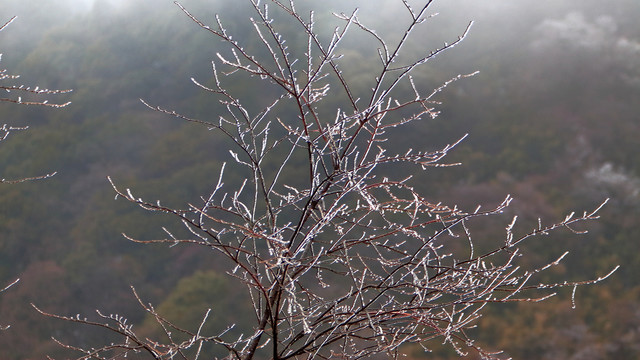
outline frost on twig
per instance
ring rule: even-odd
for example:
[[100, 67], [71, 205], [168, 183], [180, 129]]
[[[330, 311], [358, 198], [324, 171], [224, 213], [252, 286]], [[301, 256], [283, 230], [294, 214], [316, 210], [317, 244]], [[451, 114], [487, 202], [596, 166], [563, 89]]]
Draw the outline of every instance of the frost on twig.
[[[591, 284], [602, 280], [611, 274], [593, 280], [547, 284], [536, 283], [537, 274], [559, 264], [564, 255], [538, 268], [522, 268], [518, 260], [525, 255], [519, 246], [528, 239], [597, 218], [598, 209], [535, 228], [519, 236], [515, 217], [506, 228], [506, 237], [494, 250], [477, 252], [467, 222], [503, 213], [512, 200], [510, 196], [493, 208], [469, 211], [430, 198], [414, 187], [413, 176], [399, 176], [407, 166], [417, 173], [436, 167], [455, 165], [446, 162], [446, 157], [466, 136], [438, 149], [413, 149], [426, 144], [403, 144], [389, 130], [438, 115], [436, 96], [448, 85], [476, 74], [456, 75], [443, 84], [418, 84], [411, 75], [434, 57], [461, 42], [470, 28], [442, 47], [409, 61], [399, 55], [416, 28], [429, 19], [430, 0], [419, 6], [397, 0], [407, 11], [400, 40], [390, 43], [359, 19], [356, 12], [335, 15], [343, 23], [324, 42], [316, 31], [314, 14], [298, 13], [294, 2], [249, 0], [254, 12], [251, 18], [255, 42], [250, 46], [232, 36], [219, 18], [210, 26], [179, 4], [186, 16], [229, 48], [212, 62], [212, 82], [191, 80], [219, 103], [224, 110], [213, 119], [203, 120], [142, 101], [150, 109], [212, 130], [230, 140], [229, 158], [199, 203], [187, 203], [181, 208], [167, 207], [157, 200], [145, 200], [109, 179], [116, 194], [145, 210], [170, 214], [178, 218], [187, 230], [180, 235], [163, 227], [166, 237], [142, 240], [125, 235], [128, 240], [144, 243], [184, 244], [205, 247], [232, 264], [227, 273], [244, 286], [252, 302], [255, 324], [240, 335], [232, 331], [216, 334], [201, 334], [210, 312], [206, 313], [197, 330], [178, 329], [149, 305], [139, 303], [168, 334], [164, 343], [140, 339], [113, 318], [107, 326], [73, 318], [65, 319], [103, 327], [124, 336], [129, 341], [115, 346], [126, 352], [132, 346], [157, 358], [172, 358], [186, 349], [209, 342], [221, 347], [230, 359], [251, 359], [259, 356], [275, 359], [365, 358], [380, 355], [398, 359], [403, 344], [418, 343], [428, 349], [433, 340], [450, 344], [461, 356], [472, 350], [487, 359], [499, 355], [480, 348], [466, 330], [473, 328], [488, 303], [542, 301], [554, 295], [556, 289]], [[358, 89], [341, 69], [340, 44], [349, 31], [359, 31], [381, 45], [374, 87]], [[265, 81], [273, 91], [259, 94], [266, 105], [258, 110], [230, 89], [230, 77], [241, 75]], [[305, 40], [301, 48], [289, 43], [273, 17], [275, 11], [296, 25]], [[246, 180], [233, 185], [225, 177], [232, 165], [250, 173]], [[175, 330], [187, 334], [190, 340], [183, 343], [168, 335]], [[107, 345], [90, 353], [106, 357], [114, 349]], [[394, 141], [406, 149], [394, 152], [387, 144]], [[303, 166], [302, 176], [287, 176], [291, 169], [298, 169]], [[292, 110], [283, 114], [276, 112], [283, 106]]]
[[[0, 102], [6, 102], [24, 105], [34, 105], [47, 107], [60, 108], [68, 106], [71, 102], [51, 102], [47, 99], [42, 100], [41, 97], [45, 96], [67, 94], [73, 90], [60, 90], [41, 88], [38, 86], [28, 86], [21, 84], [14, 84], [19, 79], [20, 75], [10, 75], [6, 69], [0, 68], [0, 93], [5, 94], [0, 97]], [[9, 180], [2, 178], [0, 183], [18, 183], [28, 181], [45, 179], [54, 176], [57, 172], [52, 172], [48, 174]], [[5, 124], [0, 129], [0, 141], [5, 140], [12, 131], [28, 129], [25, 127], [16, 127]], [[3, 30], [17, 18], [14, 16], [8, 21], [0, 27], [0, 32]], [[0, 54], [0, 61], [3, 55]], [[26, 96], [29, 99], [22, 99]]]

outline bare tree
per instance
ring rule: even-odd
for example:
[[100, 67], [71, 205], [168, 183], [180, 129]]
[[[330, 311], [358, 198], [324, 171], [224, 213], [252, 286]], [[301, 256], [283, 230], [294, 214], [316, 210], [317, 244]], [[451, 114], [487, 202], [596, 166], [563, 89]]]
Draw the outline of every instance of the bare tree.
[[[6, 69], [0, 69], [0, 90], [4, 90], [5, 93], [10, 94], [14, 92], [21, 94], [40, 95], [53, 95], [67, 93], [72, 90], [57, 90], [41, 89], [38, 87], [33, 88], [22, 85], [5, 84], [5, 82], [10, 82], [19, 78], [19, 75], [9, 75]], [[8, 102], [25, 105], [36, 105], [60, 108], [67, 106], [71, 102], [61, 103], [50, 103], [46, 100], [23, 101], [21, 96], [15, 97], [5, 96], [7, 97], [0, 97], [0, 101], [4, 102]], [[29, 127], [19, 127], [11, 126], [7, 124], [3, 124], [0, 128], [0, 142], [4, 141], [12, 131], [25, 130]], [[55, 175], [55, 172], [49, 174], [12, 180], [0, 179], [0, 183], [17, 183], [32, 180], [44, 179]], [[0, 27], [0, 33], [17, 18], [14, 16]], [[16, 279], [4, 288], [0, 289], [0, 293], [5, 291], [20, 281]], [[10, 326], [0, 326], [0, 330], [5, 330]], [[2, 54], [0, 55], [1, 60]]]
[[[37, 95], [50, 95], [68, 93], [72, 90], [58, 90], [42, 89], [38, 86], [32, 87], [21, 84], [16, 85], [11, 84], [9, 85], [0, 85], [0, 89], [5, 91], [8, 95], [13, 92], [24, 95], [32, 94]], [[13, 97], [6, 96], [4, 97], [0, 97], [0, 101], [26, 105], [37, 105], [58, 108], [64, 107], [70, 104], [70, 102], [60, 103], [51, 103], [47, 100], [23, 100], [21, 96]], [[14, 80], [19, 78], [19, 75], [12, 75], [8, 74], [6, 69], [2, 69], [0, 72], [0, 81], [4, 82]], [[17, 17], [14, 16], [8, 21], [4, 25], [0, 26], [0, 31], [4, 30], [7, 26], [13, 22]]]
[[[61, 108], [70, 104], [70, 102], [58, 103], [51, 103], [47, 100], [41, 100], [37, 98], [38, 96], [57, 95], [71, 92], [71, 90], [60, 90], [42, 89], [38, 86], [33, 87], [22, 84], [15, 84], [15, 81], [21, 76], [9, 74], [6, 69], [0, 69], [0, 88], [6, 96], [0, 96], [0, 102], [7, 102], [24, 105], [36, 105], [57, 108]], [[0, 128], [0, 142], [5, 140], [12, 131], [25, 130], [29, 127], [19, 127], [3, 124]], [[32, 180], [44, 179], [55, 175], [55, 173], [51, 173], [45, 175], [23, 178], [15, 180], [8, 180], [1, 178], [0, 183], [14, 183]], [[8, 21], [0, 27], [0, 31], [3, 30], [17, 18], [14, 16]], [[24, 101], [23, 96], [30, 97]], [[18, 94], [15, 96], [10, 96], [13, 94]]]
[[[417, 171], [449, 165], [442, 160], [463, 138], [436, 151], [407, 149], [391, 153], [388, 144], [395, 141], [392, 129], [438, 115], [436, 95], [451, 83], [474, 74], [459, 75], [432, 89], [413, 81], [412, 73], [430, 60], [464, 40], [471, 24], [456, 40], [409, 61], [403, 51], [415, 29], [428, 19], [432, 0], [414, 8], [405, 0], [397, 1], [404, 9], [406, 27], [393, 45], [359, 19], [358, 12], [335, 15], [343, 23], [323, 42], [312, 12], [307, 16], [296, 10], [294, 2], [250, 0], [256, 14], [251, 20], [256, 41], [265, 52], [251, 52], [246, 44], [232, 36], [219, 17], [211, 27], [178, 5], [192, 21], [230, 47], [212, 63], [213, 79], [210, 87], [193, 79], [194, 84], [218, 99], [224, 110], [216, 121], [201, 120], [143, 102], [154, 110], [215, 130], [231, 141], [233, 164], [251, 174], [240, 186], [224, 184], [225, 164], [211, 193], [202, 198], [202, 203], [175, 208], [162, 205], [160, 201], [146, 201], [110, 181], [117, 195], [147, 210], [172, 214], [184, 223], [188, 237], [166, 229], [166, 238], [149, 240], [127, 239], [142, 243], [190, 244], [216, 250], [217, 255], [230, 260], [228, 274], [245, 285], [253, 306], [254, 327], [242, 335], [231, 337], [232, 323], [224, 332], [209, 334], [202, 331], [211, 312], [204, 314], [199, 329], [180, 329], [134, 293], [141, 305], [165, 331], [164, 339], [149, 339], [139, 335], [123, 316], [99, 314], [99, 320], [40, 313], [69, 321], [101, 327], [122, 336], [122, 341], [94, 348], [60, 344], [81, 353], [80, 359], [112, 359], [140, 353], [155, 359], [198, 359], [202, 348], [211, 344], [225, 349], [227, 359], [305, 359], [399, 357], [402, 344], [418, 343], [428, 350], [432, 340], [448, 343], [461, 355], [473, 350], [486, 359], [498, 356], [479, 347], [468, 333], [488, 303], [541, 301], [555, 295], [554, 289], [597, 283], [611, 274], [581, 282], [536, 283], [537, 274], [560, 263], [566, 253], [545, 265], [528, 269], [520, 267], [522, 242], [560, 228], [573, 230], [574, 223], [596, 219], [598, 210], [569, 215], [555, 223], [538, 226], [518, 236], [515, 231], [516, 218], [507, 226], [504, 240], [492, 250], [477, 254], [468, 224], [471, 219], [502, 213], [512, 200], [508, 195], [496, 208], [468, 210], [429, 199], [412, 186], [412, 177], [395, 177], [410, 165]], [[374, 86], [366, 91], [350, 87], [350, 80], [341, 70], [340, 46], [350, 31], [359, 31], [378, 43], [378, 72], [372, 75]], [[230, 90], [227, 82], [241, 74], [263, 80], [271, 90], [260, 95], [268, 104], [257, 111]], [[268, 9], [294, 23], [306, 39], [302, 50], [288, 43]], [[301, 163], [305, 168], [303, 179], [285, 175]], [[330, 97], [339, 97], [341, 101], [329, 102]]]

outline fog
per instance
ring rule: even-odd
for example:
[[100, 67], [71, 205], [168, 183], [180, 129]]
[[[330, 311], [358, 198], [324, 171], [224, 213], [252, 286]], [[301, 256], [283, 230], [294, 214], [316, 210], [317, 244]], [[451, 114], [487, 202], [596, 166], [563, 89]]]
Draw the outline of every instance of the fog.
[[[133, 284], [147, 300], [160, 305], [174, 294], [179, 282], [205, 270], [223, 274], [225, 269], [210, 252], [179, 247], [148, 247], [125, 240], [122, 233], [147, 239], [166, 235], [162, 227], [180, 227], [167, 217], [150, 215], [115, 196], [106, 176], [151, 200], [160, 199], [178, 207], [198, 201], [215, 186], [221, 163], [232, 163], [227, 142], [206, 129], [151, 110], [138, 99], [206, 121], [217, 121], [220, 108], [216, 98], [193, 85], [192, 77], [204, 85], [212, 82], [211, 61], [217, 60], [216, 52], [229, 53], [219, 39], [197, 26], [171, 0], [2, 0], [2, 23], [17, 15], [17, 19], [0, 34], [1, 69], [22, 76], [14, 84], [74, 91], [46, 100], [73, 103], [64, 109], [47, 109], [0, 102], [0, 125], [30, 126], [28, 130], [14, 133], [0, 144], [0, 178], [17, 178], [52, 172], [58, 174], [47, 180], [0, 186], [0, 287], [20, 276], [22, 282], [0, 295], [0, 325], [11, 324], [11, 330], [0, 333], [0, 356], [4, 359], [44, 358], [45, 353], [70, 358], [51, 341], [51, 333], [77, 344], [102, 341], [103, 333], [64, 328], [41, 319], [28, 304], [33, 302], [63, 314], [93, 314], [96, 308], [125, 315], [143, 329], [145, 316], [129, 290]], [[583, 350], [591, 358], [638, 358], [640, 290], [637, 239], [640, 211], [640, 120], [640, 24], [640, 1], [634, 0], [595, 1], [551, 0], [439, 0], [429, 10], [430, 17], [412, 35], [399, 62], [417, 58], [458, 39], [472, 21], [470, 33], [459, 45], [431, 60], [415, 74], [415, 83], [430, 91], [460, 74], [479, 73], [438, 91], [434, 105], [441, 115], [408, 128], [388, 143], [391, 150], [400, 152], [409, 147], [428, 151], [470, 134], [450, 157], [463, 165], [415, 173], [415, 186], [436, 201], [449, 202], [472, 211], [478, 204], [497, 203], [509, 193], [516, 198], [505, 219], [479, 226], [477, 238], [481, 246], [503, 236], [505, 226], [516, 212], [525, 225], [554, 220], [574, 211], [580, 214], [610, 197], [601, 220], [584, 226], [590, 232], [581, 238], [569, 231], [528, 244], [534, 255], [529, 261], [536, 264], [570, 250], [567, 260], [549, 278], [593, 279], [619, 264], [623, 267], [610, 282], [579, 292], [577, 310], [570, 311], [570, 294], [532, 308], [515, 306], [489, 314], [487, 322], [494, 331], [484, 332], [481, 339], [488, 348], [505, 348], [517, 359], [535, 353], [536, 358], [568, 358]], [[392, 44], [402, 36], [401, 30], [411, 20], [401, 0], [296, 1], [302, 15], [314, 8], [318, 32], [326, 42], [336, 26], [343, 26], [330, 12], [351, 14], [357, 6], [359, 19]], [[206, 24], [215, 25], [215, 13], [240, 42], [260, 56], [265, 55], [247, 17], [254, 16], [247, 0], [182, 0], [181, 4]], [[376, 39], [353, 27], [342, 45], [340, 66], [355, 92], [365, 99], [380, 68]], [[252, 79], [228, 85], [250, 104], [262, 104], [271, 94]], [[304, 56], [306, 41], [293, 21], [275, 22], [297, 56]], [[229, 182], [242, 182], [243, 173], [228, 165]], [[273, 14], [280, 19], [287, 18], [272, 5]], [[300, 174], [294, 169], [287, 177], [294, 179]]]

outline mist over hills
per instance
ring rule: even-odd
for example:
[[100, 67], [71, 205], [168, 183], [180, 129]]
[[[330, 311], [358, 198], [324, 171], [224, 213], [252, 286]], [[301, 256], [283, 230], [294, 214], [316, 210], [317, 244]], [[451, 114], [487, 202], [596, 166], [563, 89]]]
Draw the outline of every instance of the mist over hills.
[[[189, 20], [172, 1], [82, 2], [67, 0], [29, 1], [3, 1], [2, 22], [17, 14], [18, 19], [0, 34], [1, 68], [22, 76], [16, 82], [49, 88], [74, 89], [60, 99], [72, 101], [71, 106], [56, 110], [0, 104], [3, 123], [30, 127], [28, 131], [13, 134], [0, 144], [1, 178], [15, 178], [58, 171], [50, 180], [0, 186], [0, 285], [20, 277], [20, 284], [0, 296], [0, 323], [13, 325], [0, 335], [0, 355], [7, 359], [41, 358], [46, 354], [68, 356], [50, 340], [52, 335], [74, 342], [92, 342], [104, 334], [79, 331], [42, 318], [28, 304], [32, 302], [53, 312], [92, 314], [96, 308], [125, 315], [142, 327], [145, 319], [130, 291], [133, 284], [145, 299], [179, 314], [176, 290], [195, 285], [194, 279], [214, 279], [215, 289], [202, 290], [202, 296], [226, 289], [224, 280], [217, 282], [224, 269], [213, 254], [186, 247], [145, 246], [124, 240], [122, 232], [145, 239], [163, 235], [162, 226], [178, 227], [170, 217], [150, 216], [115, 196], [106, 176], [141, 196], [179, 207], [199, 200], [214, 187], [221, 163], [231, 161], [228, 142], [197, 125], [185, 123], [146, 108], [138, 99], [205, 120], [215, 119], [220, 106], [190, 81], [191, 76], [202, 83], [211, 82], [211, 62], [222, 49], [219, 42]], [[503, 348], [514, 358], [568, 358], [582, 352], [589, 359], [638, 357], [640, 285], [636, 275], [640, 269], [637, 241], [640, 211], [640, 118], [640, 26], [636, 25], [640, 9], [638, 1], [507, 1], [477, 2], [444, 0], [434, 8], [439, 14], [427, 23], [405, 52], [409, 58], [457, 38], [471, 20], [475, 22], [468, 37], [460, 45], [436, 58], [415, 80], [437, 86], [455, 76], [479, 71], [478, 75], [451, 85], [439, 95], [441, 115], [393, 136], [420, 147], [432, 149], [471, 134], [451, 155], [451, 162], [461, 161], [463, 166], [430, 170], [414, 179], [431, 197], [472, 209], [478, 204], [496, 204], [510, 192], [516, 199], [509, 214], [489, 226], [478, 225], [478, 236], [489, 240], [502, 235], [513, 214], [519, 213], [525, 230], [540, 217], [549, 222], [571, 211], [585, 212], [610, 197], [599, 222], [588, 224], [589, 235], [579, 237], [567, 231], [529, 245], [542, 262], [569, 249], [570, 257], [553, 275], [577, 280], [598, 277], [619, 263], [623, 268], [610, 281], [578, 292], [578, 309], [570, 311], [570, 293], [532, 307], [516, 306], [490, 312], [481, 324], [499, 329], [482, 337], [488, 347]], [[325, 37], [337, 23], [327, 9], [347, 12], [359, 5], [361, 19], [393, 39], [395, 22], [404, 15], [398, 1], [387, 0], [370, 7], [370, 1], [350, 2], [324, 1], [315, 18], [326, 21]], [[186, 0], [181, 4], [209, 24], [217, 12], [242, 41], [253, 42], [247, 22], [250, 8], [242, 2]], [[342, 69], [359, 90], [366, 93], [368, 75], [376, 70], [376, 48], [358, 36], [346, 39]], [[245, 84], [233, 85], [250, 102], [260, 103], [263, 89]], [[281, 31], [297, 43], [294, 24], [280, 23]], [[228, 297], [193, 301], [233, 306]], [[230, 169], [228, 181], [242, 182], [244, 173]], [[317, 2], [301, 1], [300, 7], [315, 7]], [[456, 358], [443, 351], [439, 358]]]

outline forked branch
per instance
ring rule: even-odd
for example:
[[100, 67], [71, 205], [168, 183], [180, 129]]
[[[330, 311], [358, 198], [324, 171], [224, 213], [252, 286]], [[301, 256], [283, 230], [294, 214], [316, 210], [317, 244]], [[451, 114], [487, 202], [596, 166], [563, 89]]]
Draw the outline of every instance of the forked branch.
[[[436, 96], [449, 84], [475, 74], [453, 76], [448, 82], [427, 87], [418, 85], [410, 75], [434, 57], [464, 40], [470, 26], [453, 42], [401, 65], [399, 56], [418, 27], [429, 19], [430, 0], [415, 9], [406, 0], [397, 0], [408, 14], [400, 39], [392, 45], [359, 19], [356, 13], [336, 15], [344, 24], [332, 32], [327, 45], [321, 41], [312, 12], [307, 20], [296, 9], [293, 2], [249, 0], [255, 16], [250, 19], [256, 41], [250, 46], [231, 35], [218, 16], [213, 28], [177, 4], [189, 19], [224, 43], [229, 51], [213, 60], [212, 86], [193, 78], [193, 82], [219, 102], [223, 110], [213, 121], [146, 104], [151, 109], [214, 131], [231, 140], [230, 163], [252, 174], [240, 183], [225, 184], [231, 165], [223, 165], [210, 193], [199, 204], [187, 203], [179, 209], [137, 197], [129, 189], [121, 190], [109, 179], [116, 194], [148, 211], [168, 213], [177, 218], [187, 230], [182, 237], [163, 227], [167, 237], [153, 240], [126, 239], [138, 242], [196, 245], [213, 249], [233, 265], [226, 273], [245, 286], [253, 307], [254, 324], [239, 335], [226, 332], [210, 335], [201, 334], [210, 314], [206, 313], [197, 330], [179, 329], [138, 298], [145, 311], [153, 316], [169, 340], [165, 343], [142, 340], [116, 316], [98, 324], [79, 318], [58, 318], [99, 326], [127, 338], [118, 348], [125, 352], [137, 347], [161, 359], [187, 358], [185, 351], [213, 343], [224, 351], [227, 359], [358, 359], [381, 355], [399, 359], [404, 344], [418, 343], [426, 347], [435, 339], [448, 344], [462, 355], [471, 350], [488, 359], [498, 355], [479, 347], [468, 333], [489, 303], [542, 301], [554, 295], [554, 289], [586, 285], [604, 280], [609, 274], [593, 280], [547, 284], [534, 283], [539, 273], [559, 264], [564, 255], [540, 267], [523, 268], [520, 260], [525, 251], [518, 247], [531, 238], [598, 218], [597, 210], [534, 229], [522, 236], [515, 236], [515, 219], [507, 228], [504, 242], [483, 253], [478, 253], [471, 236], [470, 220], [501, 215], [512, 201], [510, 196], [492, 209], [471, 211], [430, 199], [414, 186], [417, 176], [399, 176], [409, 166], [416, 175], [431, 167], [450, 166], [444, 159], [465, 137], [439, 149], [414, 149], [392, 137], [388, 130], [438, 115]], [[340, 67], [344, 60], [338, 52], [349, 29], [380, 43], [380, 60], [374, 86], [368, 89], [355, 88]], [[257, 109], [231, 90], [229, 83], [242, 74], [266, 81], [270, 90], [259, 95], [265, 106]], [[283, 33], [268, 4], [299, 27], [304, 41], [286, 41], [297, 34]], [[285, 175], [302, 164], [305, 168], [304, 178]], [[113, 354], [107, 345], [89, 354], [95, 357]], [[177, 331], [189, 339], [180, 343], [169, 334]], [[396, 140], [401, 150], [390, 151], [387, 143]]]

